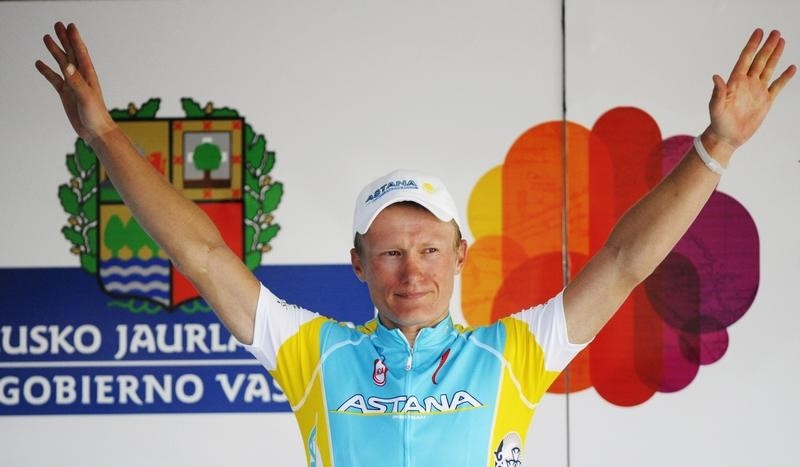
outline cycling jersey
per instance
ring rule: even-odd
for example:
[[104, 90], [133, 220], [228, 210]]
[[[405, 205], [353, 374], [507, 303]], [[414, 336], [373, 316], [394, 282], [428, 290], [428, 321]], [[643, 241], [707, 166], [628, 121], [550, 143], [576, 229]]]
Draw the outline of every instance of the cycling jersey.
[[282, 301], [262, 286], [257, 309], [253, 345], [247, 346], [280, 385], [293, 409], [303, 437], [309, 466], [464, 466], [520, 466], [529, 423], [541, 397], [563, 368], [585, 345], [570, 344], [567, 339], [561, 293], [543, 305], [514, 314], [486, 327], [469, 328], [453, 324], [450, 316], [434, 327], [421, 329], [412, 348], [399, 329], [387, 329], [377, 318], [355, 328]]

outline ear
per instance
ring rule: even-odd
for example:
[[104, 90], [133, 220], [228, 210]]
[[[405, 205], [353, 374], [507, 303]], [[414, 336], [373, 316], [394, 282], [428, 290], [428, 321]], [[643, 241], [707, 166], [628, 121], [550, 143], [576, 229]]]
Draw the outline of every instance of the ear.
[[459, 243], [458, 247], [456, 251], [457, 255], [456, 274], [459, 274], [462, 270], [465, 264], [467, 253], [467, 243], [465, 239], [461, 239]]
[[366, 281], [364, 272], [360, 257], [357, 252], [355, 248], [350, 249], [351, 263], [353, 270], [355, 274], [362, 283]]

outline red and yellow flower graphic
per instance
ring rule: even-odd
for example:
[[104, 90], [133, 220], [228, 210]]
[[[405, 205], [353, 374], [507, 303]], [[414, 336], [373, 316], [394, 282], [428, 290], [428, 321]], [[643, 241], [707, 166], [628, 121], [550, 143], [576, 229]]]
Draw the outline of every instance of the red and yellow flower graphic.
[[[602, 246], [617, 219], [664, 176], [691, 146], [692, 136], [680, 135], [664, 139], [654, 118], [638, 108], [622, 107], [605, 112], [590, 129], [573, 122], [547, 122], [529, 129], [513, 143], [503, 164], [488, 171], [473, 188], [468, 207], [468, 223], [475, 237], [462, 278], [462, 311], [470, 325], [484, 324], [548, 299], [560, 290]], [[728, 346], [727, 327], [743, 316], [755, 298], [759, 282], [759, 244], [757, 227], [744, 207], [728, 195], [716, 190], [696, 221], [650, 278], [636, 288], [614, 317], [569, 368], [569, 388], [562, 374], [549, 392], [579, 391], [593, 386], [604, 399], [618, 406], [635, 406], [648, 400], [655, 392], [674, 392], [685, 388], [697, 375], [700, 365], [711, 364], [723, 356]]]

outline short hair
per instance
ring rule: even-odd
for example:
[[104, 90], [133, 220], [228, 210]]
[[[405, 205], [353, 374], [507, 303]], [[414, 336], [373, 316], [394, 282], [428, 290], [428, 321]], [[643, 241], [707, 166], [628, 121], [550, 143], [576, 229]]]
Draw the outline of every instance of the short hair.
[[[455, 236], [454, 249], [457, 250], [462, 240], [462, 234], [458, 225], [455, 219], [451, 219], [449, 223], [455, 228]], [[354, 239], [354, 248], [359, 256], [363, 253], [363, 245], [362, 234], [356, 232]], [[398, 205], [410, 207], [423, 210], [430, 212], [427, 208], [418, 203], [411, 201], [402, 201], [389, 205], [394, 206]]]

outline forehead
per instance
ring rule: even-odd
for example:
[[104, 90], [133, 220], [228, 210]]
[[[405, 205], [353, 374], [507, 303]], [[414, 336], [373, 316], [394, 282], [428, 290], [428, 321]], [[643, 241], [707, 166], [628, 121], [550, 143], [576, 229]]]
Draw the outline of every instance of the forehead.
[[399, 236], [435, 237], [442, 236], [449, 239], [453, 235], [454, 229], [452, 222], [443, 222], [425, 208], [415, 203], [397, 203], [387, 207], [378, 214], [364, 237], [372, 241], [378, 241], [384, 239], [392, 239]]

